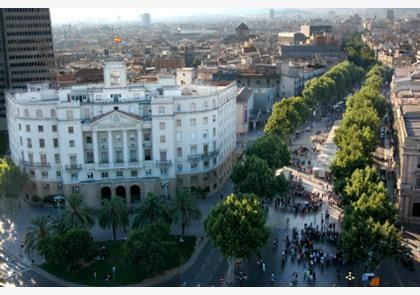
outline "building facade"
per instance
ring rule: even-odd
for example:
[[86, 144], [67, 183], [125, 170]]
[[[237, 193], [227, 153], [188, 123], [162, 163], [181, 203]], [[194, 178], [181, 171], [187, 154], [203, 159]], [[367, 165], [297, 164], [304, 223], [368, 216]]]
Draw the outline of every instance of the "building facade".
[[233, 153], [236, 146], [236, 87], [233, 83], [223, 87], [190, 85], [176, 86], [163, 80], [150, 84], [131, 84], [127, 82], [126, 65], [120, 61], [109, 61], [104, 64], [104, 83], [73, 86], [56, 90], [40, 84], [34, 84], [26, 91], [11, 91], [6, 93], [7, 101], [11, 159], [26, 170], [32, 179], [28, 197], [48, 195], [58, 193], [69, 194], [73, 192], [81, 192], [90, 206], [99, 207], [102, 199], [117, 195], [125, 198], [128, 204], [136, 204], [149, 192], [167, 196], [171, 195], [177, 186], [203, 187], [211, 191], [218, 188], [228, 176], [233, 164]]
[[14, 88], [25, 88], [27, 83], [32, 82], [49, 82], [55, 80], [53, 69], [55, 64], [54, 59], [50, 14], [49, 9], [35, 8], [2, 8], [0, 11], [0, 131], [7, 131], [6, 121], [5, 98], [4, 93], [5, 89]]
[[396, 133], [397, 144], [396, 149], [397, 158], [396, 159], [397, 167], [396, 171], [397, 179], [397, 201], [399, 212], [399, 218], [403, 223], [420, 224], [420, 72], [414, 72], [405, 77], [397, 78], [394, 76], [391, 86], [391, 100], [393, 108], [394, 124], [394, 129]]

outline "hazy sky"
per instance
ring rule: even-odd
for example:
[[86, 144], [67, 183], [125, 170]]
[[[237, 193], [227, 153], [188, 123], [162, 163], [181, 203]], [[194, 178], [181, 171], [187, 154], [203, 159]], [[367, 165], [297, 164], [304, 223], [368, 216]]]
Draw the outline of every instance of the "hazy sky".
[[193, 8], [148, 8], [147, 9], [135, 8], [123, 9], [107, 8], [50, 8], [52, 23], [64, 23], [82, 21], [96, 21], [107, 18], [110, 21], [116, 21], [118, 16], [121, 16], [123, 21], [130, 21], [138, 19], [138, 15], [146, 12], [151, 14], [152, 20], [155, 19], [177, 16], [190, 16], [204, 14], [225, 14], [237, 12], [237, 10], [231, 9], [215, 9]]

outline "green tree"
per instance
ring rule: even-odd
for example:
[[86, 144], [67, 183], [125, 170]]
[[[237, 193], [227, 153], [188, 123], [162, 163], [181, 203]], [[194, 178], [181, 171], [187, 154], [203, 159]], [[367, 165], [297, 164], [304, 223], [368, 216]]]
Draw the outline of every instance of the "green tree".
[[93, 209], [86, 206], [83, 201], [82, 195], [74, 193], [70, 195], [66, 200], [66, 204], [67, 204], [66, 208], [62, 214], [60, 220], [61, 224], [67, 229], [78, 228], [88, 230], [94, 226], [95, 222], [95, 212]]
[[213, 242], [215, 246], [219, 249], [223, 256], [229, 259], [229, 282], [232, 278], [234, 264], [234, 260], [247, 258], [254, 254], [258, 253], [266, 243], [269, 236], [269, 231], [265, 224], [266, 220], [266, 216], [262, 209], [258, 198], [252, 195], [244, 195], [239, 198], [234, 195], [229, 195], [224, 202], [220, 203], [215, 207], [211, 209], [204, 222], [205, 231], [207, 235]]
[[116, 241], [116, 228], [122, 228], [128, 226], [129, 220], [128, 216], [129, 212], [128, 208], [125, 202], [122, 198], [114, 196], [109, 200], [105, 199], [103, 202], [102, 207], [99, 214], [99, 225], [103, 228], [112, 228], [113, 240]]
[[290, 152], [286, 143], [282, 140], [280, 136], [273, 134], [266, 134], [256, 140], [253, 144], [247, 147], [246, 152], [247, 156], [255, 155], [260, 158], [266, 161], [271, 169], [277, 169], [281, 168], [290, 164]]
[[19, 167], [9, 163], [5, 159], [0, 159], [0, 198], [7, 202], [13, 207], [15, 202], [19, 200], [29, 180], [29, 178], [26, 173], [22, 171]]
[[66, 265], [68, 271], [74, 270], [77, 265], [84, 261], [88, 261], [93, 258], [95, 250], [93, 239], [89, 231], [79, 228], [74, 228], [69, 230], [65, 234], [49, 235], [42, 239], [39, 246], [39, 253], [44, 256], [48, 264], [62, 264]]
[[197, 203], [197, 199], [191, 192], [188, 188], [183, 187], [178, 189], [177, 187], [174, 199], [170, 202], [170, 208], [172, 219], [175, 224], [180, 224], [182, 229], [181, 236], [183, 237], [185, 233], [185, 229], [195, 220], [199, 220], [201, 216], [201, 212], [199, 208]]
[[25, 247], [25, 252], [30, 256], [34, 251], [38, 251], [38, 247], [41, 240], [50, 234], [51, 234], [52, 228], [51, 220], [45, 216], [38, 216], [31, 220], [30, 225], [26, 230], [24, 236], [23, 244]]
[[276, 194], [280, 194], [286, 191], [287, 187], [287, 183], [282, 175], [276, 176], [274, 170], [269, 167], [266, 161], [254, 155], [247, 156], [244, 161], [237, 162], [234, 167], [231, 177], [234, 184], [234, 191], [239, 194], [252, 193], [262, 198], [271, 198]]
[[138, 228], [131, 230], [123, 247], [122, 254], [130, 261], [139, 265], [148, 272], [155, 273], [160, 270], [166, 265], [165, 261], [174, 257], [179, 257], [178, 249], [173, 239], [171, 240], [169, 224], [161, 220], [145, 225], [143, 228]]
[[156, 194], [149, 193], [145, 199], [136, 210], [133, 222], [133, 227], [138, 227], [143, 226], [149, 223], [153, 223], [161, 219], [166, 223], [170, 224], [172, 220], [170, 215], [168, 203], [167, 201], [155, 195]]

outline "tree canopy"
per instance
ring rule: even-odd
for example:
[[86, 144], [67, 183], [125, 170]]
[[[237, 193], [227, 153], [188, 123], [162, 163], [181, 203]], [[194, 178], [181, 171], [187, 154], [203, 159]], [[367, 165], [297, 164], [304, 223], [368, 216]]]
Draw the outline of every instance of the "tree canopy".
[[247, 147], [246, 152], [247, 156], [255, 155], [260, 158], [266, 161], [270, 168], [275, 169], [281, 168], [290, 164], [291, 155], [287, 145], [280, 136], [273, 134], [266, 134], [261, 137], [257, 139], [254, 143]]
[[258, 253], [266, 243], [269, 236], [269, 229], [265, 226], [266, 216], [262, 209], [258, 198], [252, 195], [243, 195], [239, 197], [231, 195], [226, 198], [224, 202], [220, 203], [210, 211], [204, 222], [205, 229], [206, 233], [225, 257], [230, 258], [237, 258], [241, 259], [249, 257], [253, 254]]

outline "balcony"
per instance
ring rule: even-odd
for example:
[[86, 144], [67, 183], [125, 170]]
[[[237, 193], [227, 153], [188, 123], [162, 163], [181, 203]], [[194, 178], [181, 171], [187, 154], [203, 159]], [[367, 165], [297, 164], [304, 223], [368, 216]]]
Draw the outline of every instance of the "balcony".
[[155, 162], [156, 166], [167, 166], [171, 165], [171, 160], [156, 160]]
[[80, 170], [82, 169], [82, 165], [80, 164], [72, 164], [68, 165], [65, 165], [65, 169], [68, 170], [72, 171], [76, 170]]
[[209, 153], [210, 156], [217, 156], [219, 154], [220, 150], [218, 149], [215, 150]]
[[51, 166], [49, 162], [37, 162], [25, 161], [21, 161], [21, 164], [28, 167], [39, 167], [50, 168], [50, 166]]
[[197, 161], [201, 159], [202, 158], [202, 154], [191, 154], [193, 155], [188, 155], [188, 160], [191, 161]]

